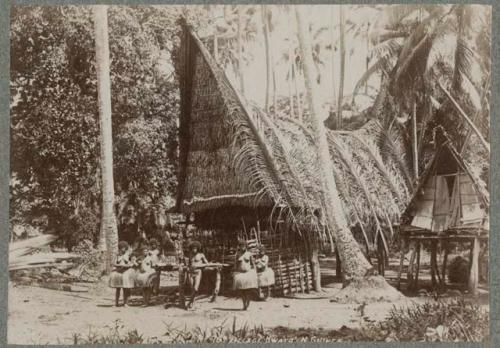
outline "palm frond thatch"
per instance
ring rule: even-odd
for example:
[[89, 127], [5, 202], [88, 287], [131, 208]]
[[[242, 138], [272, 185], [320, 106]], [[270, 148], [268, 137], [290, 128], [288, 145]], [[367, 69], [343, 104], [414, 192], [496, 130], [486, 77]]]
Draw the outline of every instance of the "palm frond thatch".
[[[286, 118], [270, 118], [261, 110], [249, 104], [234, 89], [225, 75], [193, 32], [189, 31], [184, 40], [188, 40], [190, 49], [185, 51], [184, 62], [192, 62], [191, 71], [181, 70], [181, 79], [189, 79], [181, 84], [181, 100], [187, 104], [181, 114], [181, 122], [186, 126], [184, 144], [179, 158], [186, 158], [181, 171], [185, 176], [179, 191], [178, 209], [184, 212], [198, 212], [225, 206], [267, 207], [271, 212], [278, 208], [278, 213], [297, 224], [316, 224], [312, 230], [326, 238], [331, 238], [327, 229], [319, 227], [313, 212], [321, 208], [321, 191], [316, 146], [307, 127], [297, 121]], [[384, 233], [383, 238], [391, 236], [389, 225], [397, 223], [410, 195], [412, 179], [401, 173], [407, 166], [406, 158], [401, 152], [398, 138], [392, 134], [386, 133], [379, 120], [374, 119], [355, 133], [340, 133], [329, 131], [329, 139], [336, 180], [339, 185], [339, 192], [347, 219], [352, 226], [359, 224], [366, 244], [373, 244], [380, 232]], [[356, 149], [356, 155], [348, 155], [347, 147]], [[380, 147], [380, 139], [384, 139], [384, 145]]]

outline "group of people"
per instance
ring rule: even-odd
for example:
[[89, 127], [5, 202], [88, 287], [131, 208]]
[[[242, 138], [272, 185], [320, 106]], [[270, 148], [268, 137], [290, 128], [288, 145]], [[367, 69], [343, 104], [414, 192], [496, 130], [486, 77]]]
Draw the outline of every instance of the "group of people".
[[110, 275], [109, 284], [110, 288], [115, 288], [115, 305], [120, 307], [120, 293], [123, 292], [123, 305], [127, 307], [130, 294], [132, 288], [143, 288], [144, 305], [149, 305], [149, 300], [156, 281], [159, 282], [159, 278], [155, 267], [160, 261], [160, 246], [156, 239], [152, 239], [133, 250], [126, 241], [120, 241], [118, 247], [118, 254], [113, 264], [113, 270]]
[[270, 294], [271, 287], [269, 286], [274, 285], [275, 281], [274, 271], [268, 266], [269, 258], [266, 254], [264, 246], [259, 247], [257, 255], [252, 254], [248, 249], [247, 243], [241, 240], [236, 257], [235, 270], [233, 274], [233, 286], [234, 290], [238, 291], [243, 303], [243, 309], [246, 310], [249, 306], [252, 295], [257, 289], [266, 293], [260, 296], [266, 299]]
[[[115, 305], [119, 306], [120, 292], [123, 288], [123, 305], [127, 306], [131, 288], [143, 288], [144, 303], [148, 306], [152, 288], [152, 282], [160, 280], [155, 267], [160, 263], [161, 254], [158, 242], [154, 238], [134, 251], [124, 240], [119, 243], [119, 251], [109, 283], [110, 287], [116, 288]], [[260, 246], [257, 253], [251, 253], [245, 241], [241, 241], [238, 246], [233, 273], [233, 289], [237, 291], [243, 302], [243, 309], [247, 310], [254, 292], [259, 290], [259, 297], [266, 299], [270, 296], [271, 287], [275, 282], [274, 272], [269, 266], [269, 258], [266, 254], [264, 246]], [[200, 286], [204, 268], [210, 264], [201, 249], [201, 243], [194, 241], [189, 244], [189, 253], [186, 261], [187, 277], [191, 290], [191, 295], [187, 308], [192, 307]]]

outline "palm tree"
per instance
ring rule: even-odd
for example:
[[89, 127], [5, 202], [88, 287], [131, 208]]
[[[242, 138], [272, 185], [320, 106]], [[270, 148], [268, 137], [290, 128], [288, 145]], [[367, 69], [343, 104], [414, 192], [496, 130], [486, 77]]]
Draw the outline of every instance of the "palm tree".
[[244, 27], [242, 9], [242, 5], [237, 5], [237, 21], [238, 19], [237, 28], [237, 57], [238, 71], [240, 86], [240, 92], [244, 95], [244, 86], [243, 63], [243, 53], [242, 55], [243, 47], [243, 37]]
[[266, 64], [266, 78], [265, 101], [265, 109], [268, 114], [270, 110], [270, 103], [269, 98], [270, 94], [271, 76], [271, 68], [272, 70], [271, 62], [271, 56], [269, 38], [269, 28], [268, 24], [267, 13], [265, 5], [261, 5], [261, 13], [263, 28], [264, 42], [265, 46]]
[[345, 47], [345, 27], [344, 10], [342, 4], [339, 7], [339, 14], [340, 36], [340, 78], [338, 99], [337, 118], [337, 122], [336, 129], [342, 129], [342, 106], [344, 85], [345, 69], [345, 54], [346, 56]]
[[114, 191], [113, 168], [112, 139], [111, 106], [111, 93], [110, 70], [107, 13], [107, 7], [103, 5], [93, 6], [93, 13], [95, 41], [99, 112], [100, 128], [100, 141], [101, 155], [100, 162], [101, 166], [102, 188], [102, 196], [101, 237], [100, 245], [106, 249], [106, 268], [109, 272], [111, 263], [117, 253], [118, 241], [118, 235], [116, 219], [114, 209]]
[[[352, 279], [364, 277], [371, 273], [372, 267], [363, 254], [358, 244], [354, 238], [348, 226], [333, 174], [334, 171], [327, 138], [326, 129], [319, 114], [319, 102], [312, 70], [314, 65], [310, 39], [306, 24], [303, 19], [302, 8], [295, 7], [295, 12], [297, 21], [299, 45], [303, 62], [303, 66], [306, 88], [306, 95], [309, 103], [314, 140], [318, 153], [318, 158], [322, 172], [320, 176], [322, 180], [321, 185], [323, 193], [322, 200], [323, 211], [330, 230], [334, 235], [343, 269], [345, 282], [349, 283]], [[320, 288], [316, 283], [315, 288]]]

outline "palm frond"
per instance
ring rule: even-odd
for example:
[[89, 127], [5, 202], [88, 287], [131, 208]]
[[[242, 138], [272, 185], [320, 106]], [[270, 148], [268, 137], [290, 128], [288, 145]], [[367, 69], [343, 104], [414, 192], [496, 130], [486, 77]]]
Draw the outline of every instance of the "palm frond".
[[459, 91], [462, 85], [462, 75], [470, 76], [470, 72], [474, 55], [472, 51], [465, 40], [462, 36], [463, 32], [459, 31], [457, 38], [455, 53], [454, 71], [453, 75], [452, 86], [453, 91]]
[[365, 198], [365, 200], [371, 212], [371, 215], [375, 223], [377, 233], [382, 230], [382, 229], [375, 206], [379, 205], [380, 207], [380, 202], [374, 202], [377, 198], [377, 196], [372, 194], [368, 188], [367, 184], [361, 173], [362, 173], [361, 169], [350, 157], [350, 152], [345, 149], [337, 140], [334, 135], [330, 133], [328, 136], [331, 145], [335, 148], [336, 152], [349, 169], [358, 186], [360, 187]]
[[380, 124], [378, 123], [374, 125], [374, 135], [376, 138], [377, 144], [382, 156], [384, 163], [386, 163], [391, 160], [396, 164], [398, 169], [402, 174], [408, 187], [413, 187], [413, 179], [411, 174], [411, 169], [405, 149], [405, 147], [401, 144], [400, 137], [397, 133], [385, 128]]
[[363, 140], [369, 137], [362, 137], [355, 131], [349, 133], [352, 137], [358, 141], [364, 151], [368, 154], [370, 158], [375, 164], [378, 170], [382, 175], [384, 180], [383, 181], [387, 183], [390, 188], [393, 195], [396, 199], [399, 204], [405, 204], [405, 200], [396, 185], [394, 181], [394, 177], [385, 166], [381, 157], [377, 150], [375, 145], [368, 140]]

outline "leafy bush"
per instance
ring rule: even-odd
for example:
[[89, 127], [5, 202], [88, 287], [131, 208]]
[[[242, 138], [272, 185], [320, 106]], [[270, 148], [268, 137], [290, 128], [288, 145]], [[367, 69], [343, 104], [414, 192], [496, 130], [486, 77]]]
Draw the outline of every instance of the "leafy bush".
[[388, 317], [385, 321], [372, 325], [364, 330], [365, 337], [370, 340], [403, 341], [481, 341], [489, 338], [489, 322], [488, 313], [484, 311], [476, 304], [462, 298], [458, 298], [448, 301], [429, 302], [411, 307], [403, 308], [398, 308], [394, 307], [390, 312]]

